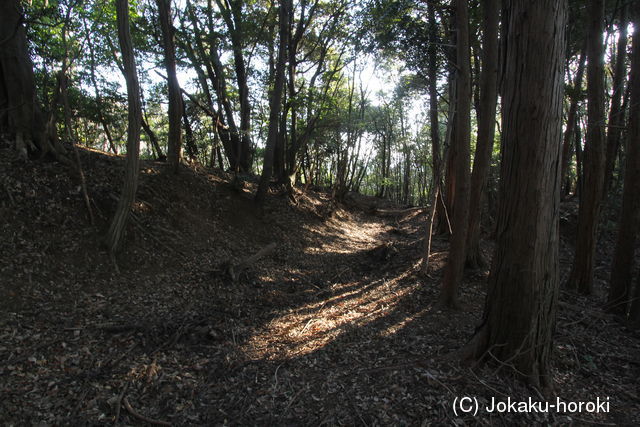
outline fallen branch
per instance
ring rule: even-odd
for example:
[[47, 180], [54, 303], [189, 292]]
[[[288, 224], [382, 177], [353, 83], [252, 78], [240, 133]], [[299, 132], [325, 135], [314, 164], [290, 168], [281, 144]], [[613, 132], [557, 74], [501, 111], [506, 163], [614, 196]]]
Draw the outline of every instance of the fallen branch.
[[117, 425], [120, 416], [123, 399], [126, 392], [128, 388], [128, 382], [124, 387], [123, 389], [116, 399], [114, 403], [115, 406], [115, 410], [114, 425]]
[[132, 408], [126, 397], [121, 400], [126, 410], [128, 411], [130, 415], [137, 419], [148, 423], [154, 425], [171, 426], [171, 423], [165, 421], [149, 418], [138, 413]]
[[230, 264], [228, 268], [228, 272], [233, 282], [237, 282], [242, 272], [262, 258], [268, 255], [274, 251], [277, 245], [275, 243], [271, 243], [258, 251], [258, 252], [236, 264]]

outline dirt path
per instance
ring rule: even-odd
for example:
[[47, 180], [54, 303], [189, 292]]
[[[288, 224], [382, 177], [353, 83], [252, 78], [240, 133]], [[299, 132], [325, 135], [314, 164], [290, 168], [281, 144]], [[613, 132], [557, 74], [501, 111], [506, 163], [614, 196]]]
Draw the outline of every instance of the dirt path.
[[[2, 249], [11, 256], [0, 260], [3, 311], [0, 315], [0, 423], [53, 425], [144, 424], [136, 415], [180, 425], [366, 425], [514, 424], [592, 422], [639, 424], [640, 402], [638, 385], [640, 338], [609, 318], [600, 316], [598, 301], [562, 294], [565, 309], [559, 312], [553, 373], [558, 395], [566, 400], [588, 401], [598, 396], [611, 397], [611, 414], [509, 414], [456, 417], [451, 406], [457, 396], [477, 396], [481, 402], [492, 397], [520, 399], [539, 396], [491, 365], [475, 370], [441, 357], [464, 346], [478, 322], [484, 300], [486, 272], [468, 272], [460, 297], [465, 309], [459, 312], [434, 312], [447, 245], [445, 240], [435, 239], [429, 278], [417, 274], [424, 220], [418, 210], [399, 216], [373, 216], [330, 206], [326, 194], [299, 195], [296, 206], [274, 193], [262, 219], [252, 212], [250, 187], [239, 191], [228, 184], [228, 177], [186, 169], [178, 182], [159, 172], [153, 163], [143, 166], [135, 223], [130, 232], [126, 255], [118, 259], [122, 273], [118, 276], [96, 243], [101, 233], [81, 218], [82, 200], [55, 164], [39, 168], [31, 164], [0, 170], [4, 182], [15, 184], [14, 203], [0, 204], [8, 221], [3, 230]], [[116, 191], [115, 159], [86, 156], [90, 189], [104, 219], [113, 207], [109, 194]], [[250, 255], [274, 241], [276, 252], [247, 270], [235, 284], [225, 273], [224, 265]]]

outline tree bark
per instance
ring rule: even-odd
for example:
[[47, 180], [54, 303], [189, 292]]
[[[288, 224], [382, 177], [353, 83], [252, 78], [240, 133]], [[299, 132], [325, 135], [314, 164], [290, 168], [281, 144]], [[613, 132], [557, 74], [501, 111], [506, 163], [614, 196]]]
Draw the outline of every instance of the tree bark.
[[[635, 31], [633, 37], [631, 73], [629, 84], [631, 88], [630, 114], [628, 121], [629, 127], [627, 135], [625, 173], [622, 210], [614, 256], [612, 264], [610, 284], [607, 305], [609, 311], [622, 317], [626, 317], [633, 274], [634, 255], [639, 223], [640, 201], [640, 63], [640, 31]], [[637, 10], [633, 19], [635, 28], [640, 24]], [[636, 312], [638, 304], [634, 300], [635, 310]]]
[[615, 60], [613, 83], [613, 91], [607, 126], [606, 155], [604, 193], [605, 198], [611, 187], [616, 158], [619, 149], [624, 121], [624, 110], [622, 107], [622, 98], [624, 91], [624, 82], [626, 75], [627, 39], [627, 23], [628, 25], [627, 13], [628, 7], [626, 3], [622, 8], [620, 18], [618, 44]]
[[570, 192], [570, 181], [568, 176], [570, 157], [571, 159], [571, 145], [573, 137], [576, 132], [577, 120], [577, 109], [580, 96], [583, 78], [586, 59], [586, 53], [584, 48], [580, 55], [579, 63], [570, 97], [570, 105], [567, 117], [566, 128], [563, 141], [562, 158], [562, 167], [561, 172], [562, 182], [565, 183], [563, 194], [566, 197]]
[[164, 48], [164, 58], [167, 75], [167, 80], [169, 96], [168, 116], [169, 120], [168, 146], [167, 153], [168, 161], [170, 169], [173, 173], [177, 173], [181, 158], [182, 142], [182, 134], [181, 125], [183, 110], [183, 103], [181, 91], [176, 72], [175, 41], [175, 30], [172, 23], [171, 10], [171, 0], [155, 0], [158, 6], [160, 26], [162, 32]]
[[128, 0], [115, 0], [117, 17], [118, 37], [121, 49], [127, 89], [128, 105], [127, 153], [125, 171], [125, 178], [115, 214], [110, 225], [105, 241], [107, 247], [112, 255], [116, 253], [121, 245], [129, 214], [137, 189], [139, 166], [139, 153], [141, 118], [141, 105], [139, 85], [129, 24], [129, 7]]
[[513, 373], [535, 386], [551, 387], [550, 359], [558, 293], [559, 269], [560, 150], [563, 85], [563, 68], [567, 3], [563, 0], [548, 0], [532, 2], [528, 0], [506, 0], [504, 10], [506, 46], [503, 82], [503, 130], [499, 212], [497, 220], [497, 242], [491, 270], [483, 320], [471, 343], [476, 358], [497, 359], [502, 367], [510, 367]]
[[604, 69], [602, 60], [604, 52], [603, 40], [604, 22], [604, 0], [592, 0], [589, 4], [589, 29], [587, 45], [587, 56], [588, 60], [587, 71], [588, 84], [587, 88], [588, 108], [587, 132], [584, 153], [584, 174], [583, 189], [580, 200], [576, 249], [572, 270], [566, 287], [590, 295], [593, 291], [593, 273], [598, 224], [604, 181], [605, 153], [604, 126], [605, 122], [604, 103]]
[[22, 21], [22, 15], [21, 2], [17, 0], [5, 0], [0, 3], [0, 133], [4, 133], [14, 138], [16, 142], [16, 148], [22, 158], [26, 159], [30, 153], [38, 155], [42, 157], [49, 153], [59, 158], [64, 152], [57, 142], [57, 138], [49, 132], [56, 129], [47, 129], [46, 124], [36, 98], [33, 65], [28, 52], [26, 33]]
[[238, 92], [240, 108], [240, 144], [238, 147], [238, 157], [241, 170], [247, 171], [251, 170], [252, 156], [251, 129], [251, 106], [249, 98], [249, 90], [247, 73], [243, 51], [243, 31], [241, 27], [243, 19], [242, 14], [242, 9], [243, 1], [237, 0], [228, 0], [223, 4], [222, 0], [215, 0], [229, 31], [232, 44], [232, 48], [234, 60], [234, 66], [238, 88]]
[[183, 100], [182, 104], [183, 104], [182, 120], [183, 120], [185, 131], [185, 140], [186, 152], [190, 159], [195, 160], [197, 159], [199, 154], [199, 150], [197, 145], [189, 117], [187, 109], [187, 103]]
[[[195, 44], [200, 62], [204, 64], [210, 81], [216, 93], [220, 109], [226, 118], [225, 126], [217, 126], [221, 138], [226, 156], [229, 162], [229, 166], [232, 171], [247, 172], [241, 166], [238, 155], [241, 143], [240, 134], [235, 121], [233, 110], [228, 93], [224, 69], [217, 50], [218, 46], [217, 33], [211, 31], [205, 35], [201, 29], [193, 5], [187, 0], [186, 7], [195, 33]], [[212, 0], [208, 0], [205, 12], [209, 29], [214, 27], [214, 22]], [[195, 52], [190, 52], [195, 67], [199, 69], [199, 64], [195, 59]], [[209, 44], [208, 55], [203, 42], [205, 36]], [[218, 122], [219, 124], [223, 123], [221, 114]]]
[[256, 205], [261, 209], [264, 205], [268, 188], [273, 172], [273, 167], [275, 147], [279, 128], [279, 119], [285, 80], [286, 53], [287, 41], [289, 37], [290, 28], [288, 24], [288, 18], [292, 8], [292, 0], [284, 0], [280, 3], [279, 12], [279, 40], [278, 57], [275, 72], [274, 86], [270, 98], [270, 104], [269, 125], [262, 172], [255, 198]]
[[[430, 130], [430, 134], [432, 146], [432, 187], [437, 186], [438, 190], [432, 193], [435, 197], [434, 202], [431, 206], [436, 209], [435, 214], [435, 218], [431, 218], [430, 223], [427, 228], [430, 234], [433, 232], [433, 224], [436, 219], [441, 226], [445, 226], [449, 222], [445, 220], [446, 215], [442, 195], [441, 179], [442, 175], [442, 161], [438, 106], [437, 76], [438, 64], [437, 50], [438, 38], [438, 26], [435, 16], [435, 8], [432, 2], [428, 2], [427, 7], [429, 30], [429, 44], [427, 49], [428, 61], [429, 118]], [[428, 250], [424, 257], [428, 258], [430, 254], [430, 250]], [[431, 236], [429, 235], [427, 240], [431, 241]], [[446, 227], [440, 227], [444, 230]]]
[[453, 228], [447, 265], [445, 271], [439, 303], [444, 306], [454, 308], [458, 306], [457, 296], [460, 283], [463, 277], [469, 216], [469, 194], [470, 176], [469, 172], [470, 152], [470, 99], [471, 95], [470, 78], [469, 23], [467, 0], [456, 0], [457, 40], [457, 65], [458, 69], [457, 82], [455, 142], [457, 153], [455, 167], [455, 186], [453, 224]]
[[483, 0], [483, 20], [482, 25], [484, 37], [482, 51], [482, 68], [480, 78], [481, 91], [480, 95], [478, 112], [478, 131], [471, 183], [469, 227], [467, 242], [467, 251], [466, 264], [472, 268], [486, 267], [486, 262], [480, 249], [480, 244], [482, 209], [485, 191], [487, 186], [488, 176], [495, 135], [495, 126], [497, 94], [498, 40], [498, 32], [500, 0]]

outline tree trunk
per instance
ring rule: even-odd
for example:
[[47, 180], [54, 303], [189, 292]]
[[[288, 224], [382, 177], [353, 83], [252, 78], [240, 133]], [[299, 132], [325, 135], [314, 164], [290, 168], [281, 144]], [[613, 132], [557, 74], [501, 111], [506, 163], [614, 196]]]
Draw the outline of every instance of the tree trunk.
[[457, 65], [458, 69], [457, 82], [455, 142], [456, 148], [454, 209], [453, 220], [453, 228], [447, 265], [445, 271], [439, 303], [444, 306], [455, 308], [458, 306], [457, 298], [458, 288], [463, 277], [465, 260], [465, 254], [469, 216], [469, 186], [470, 176], [469, 172], [470, 152], [470, 99], [471, 95], [470, 76], [469, 25], [467, 0], [456, 0], [456, 15], [458, 35], [457, 40]]
[[46, 124], [36, 99], [33, 65], [28, 52], [26, 33], [22, 21], [22, 15], [21, 2], [17, 0], [4, 0], [0, 4], [0, 132], [14, 138], [16, 142], [16, 148], [22, 158], [26, 159], [30, 153], [39, 155], [41, 157], [49, 153], [58, 156], [63, 151], [53, 136], [48, 134]]
[[560, 176], [560, 152], [565, 38], [566, 0], [548, 0], [532, 2], [528, 0], [505, 0], [505, 27], [506, 46], [503, 85], [503, 132], [499, 211], [497, 221], [497, 242], [491, 270], [483, 320], [471, 344], [477, 358], [486, 358], [488, 353], [504, 367], [511, 367], [514, 373], [533, 385], [546, 387], [551, 385], [550, 358], [558, 292]]
[[486, 263], [480, 249], [481, 222], [483, 201], [488, 179], [489, 170], [495, 135], [495, 126], [497, 94], [498, 40], [498, 32], [500, 0], [483, 0], [483, 20], [482, 24], [484, 37], [482, 51], [482, 69], [480, 79], [481, 89], [478, 112], [478, 131], [471, 183], [469, 228], [467, 242], [467, 251], [466, 264], [472, 268], [485, 267]]
[[[188, 41], [178, 39], [184, 49], [186, 54], [197, 74], [200, 85], [207, 101], [205, 113], [212, 118], [214, 128], [217, 134], [220, 138], [225, 155], [228, 160], [231, 171], [236, 169], [235, 151], [236, 149], [232, 138], [232, 128], [226, 126], [224, 118], [215, 107], [212, 96], [207, 83], [207, 75], [211, 81], [217, 94], [219, 95], [218, 86], [215, 86], [217, 80], [211, 62], [206, 55], [202, 40], [202, 35], [199, 28], [197, 19], [191, 3], [187, 0], [186, 8], [194, 29], [196, 50]], [[206, 67], [206, 74], [202, 67]], [[199, 103], [195, 103], [200, 107], [202, 107]]]
[[596, 241], [604, 179], [605, 156], [604, 123], [605, 119], [604, 108], [604, 69], [602, 61], [604, 50], [603, 44], [604, 8], [604, 0], [592, 0], [589, 4], [589, 29], [587, 47], [587, 55], [588, 59], [587, 72], [588, 84], [587, 88], [588, 108], [588, 120], [583, 168], [584, 172], [583, 190], [580, 200], [575, 258], [567, 286], [584, 294], [591, 294], [593, 290], [593, 275]]
[[251, 106], [249, 98], [249, 90], [247, 74], [243, 52], [243, 30], [241, 27], [243, 19], [242, 14], [242, 9], [243, 1], [235, 0], [226, 1], [224, 5], [221, 0], [215, 0], [229, 31], [232, 44], [232, 48], [234, 60], [234, 66], [238, 88], [238, 92], [240, 108], [240, 143], [238, 147], [238, 157], [241, 171], [249, 171], [251, 168], [252, 158], [251, 127]]
[[[237, 128], [227, 88], [224, 69], [217, 50], [218, 46], [217, 33], [213, 31], [206, 34], [209, 44], [208, 54], [203, 43], [204, 34], [201, 30], [197, 16], [191, 2], [187, 0], [186, 6], [195, 34], [195, 46], [197, 50], [200, 63], [204, 64], [209, 78], [218, 98], [218, 103], [226, 118], [226, 125], [223, 125], [222, 115], [216, 120], [226, 156], [231, 170], [245, 172], [241, 167], [238, 157], [241, 142], [238, 128]], [[215, 28], [212, 6], [212, 0], [208, 0], [206, 11], [207, 24], [209, 28]], [[186, 51], [191, 55], [195, 67], [199, 69], [199, 64], [195, 57], [195, 52]]]
[[141, 125], [143, 129], [149, 138], [153, 151], [155, 152], [156, 160], [164, 162], [166, 161], [166, 157], [163, 153], [158, 141], [157, 137], [155, 133], [151, 128], [147, 120], [142, 113], [141, 118]]
[[[444, 221], [445, 217], [450, 219], [454, 214], [454, 205], [456, 182], [455, 165], [456, 163], [455, 158], [457, 155], [455, 138], [456, 136], [456, 114], [457, 114], [455, 101], [457, 98], [457, 71], [455, 66], [456, 60], [456, 49], [453, 47], [445, 51], [449, 64], [448, 71], [448, 90], [449, 104], [447, 122], [447, 126], [444, 143], [444, 154], [443, 158], [445, 163], [443, 172], [444, 182], [443, 188], [440, 192], [440, 198], [442, 209], [445, 215], [441, 215], [438, 211], [438, 234], [451, 234], [451, 230], [449, 221]], [[448, 28], [451, 35], [449, 42], [452, 46], [457, 46], [457, 36], [455, 26], [455, 10], [452, 6], [449, 16], [449, 21]]]
[[[432, 207], [436, 209], [436, 217], [430, 220], [431, 224], [427, 228], [430, 234], [433, 230], [433, 223], [436, 219], [441, 225], [447, 224], [441, 189], [442, 165], [441, 148], [438, 109], [437, 74], [438, 66], [437, 48], [438, 38], [438, 26], [435, 16], [435, 10], [432, 2], [428, 2], [427, 6], [429, 29], [429, 44], [427, 50], [429, 64], [428, 65], [429, 116], [430, 124], [430, 133], [432, 145], [432, 186], [437, 186], [439, 190], [434, 193], [435, 197]], [[427, 251], [426, 258], [429, 257], [430, 251]], [[429, 234], [428, 238], [430, 241], [431, 237]]]
[[570, 192], [570, 181], [568, 175], [571, 153], [570, 149], [573, 137], [576, 132], [577, 120], [577, 109], [581, 91], [586, 57], [585, 48], [580, 55], [579, 63], [570, 97], [570, 108], [567, 116], [566, 129], [564, 135], [562, 153], [562, 167], [561, 172], [562, 182], [565, 183], [563, 194], [566, 197]]
[[139, 85], [129, 24], [129, 7], [128, 0], [115, 0], [117, 17], [118, 37], [124, 66], [128, 100], [127, 152], [124, 183], [118, 203], [116, 211], [105, 239], [107, 247], [112, 255], [116, 253], [121, 245], [130, 210], [135, 198], [137, 188], [139, 165], [139, 153], [141, 118], [141, 103]]
[[[607, 307], [610, 312], [625, 317], [630, 297], [630, 292], [633, 273], [633, 266], [636, 238], [638, 232], [640, 205], [640, 68], [640, 31], [635, 31], [633, 37], [631, 75], [629, 83], [631, 90], [630, 116], [628, 121], [629, 127], [627, 135], [625, 174], [622, 209], [616, 245], [611, 272], [611, 276]], [[633, 17], [635, 29], [640, 23], [640, 19], [636, 10]], [[638, 306], [638, 302], [632, 305]]]
[[167, 80], [169, 96], [168, 116], [169, 122], [168, 144], [167, 155], [170, 169], [173, 173], [177, 173], [181, 158], [182, 140], [182, 134], [181, 125], [183, 110], [183, 103], [181, 91], [176, 72], [175, 42], [174, 37], [175, 30], [172, 23], [171, 10], [171, 0], [156, 0], [158, 7], [160, 25], [163, 37], [165, 66], [167, 74]]
[[183, 106], [182, 119], [184, 124], [185, 130], [185, 140], [186, 152], [190, 159], [194, 160], [198, 159], [199, 151], [193, 132], [187, 109], [187, 102], [182, 101]]
[[624, 124], [624, 110], [622, 107], [622, 96], [624, 92], [624, 82], [626, 75], [627, 39], [627, 26], [628, 22], [627, 15], [628, 6], [626, 4], [622, 7], [620, 19], [618, 43], [615, 61], [613, 83], [613, 91], [609, 113], [607, 134], [604, 191], [604, 197], [611, 188], [611, 184], [613, 176], [613, 172], [622, 134], [622, 128]]
[[574, 133], [574, 144], [576, 159], [576, 194], [579, 198], [582, 197], [583, 189], [583, 160], [582, 137], [582, 127], [580, 122], [581, 120], [579, 114], [576, 118]]
[[87, 38], [86, 42], [89, 50], [89, 69], [90, 75], [89, 75], [94, 91], [96, 102], [96, 106], [99, 120], [110, 148], [113, 154], [118, 154], [116, 146], [115, 146], [111, 132], [103, 112], [104, 105], [102, 97], [98, 86], [96, 72], [96, 65], [95, 54], [92, 43], [90, 39], [91, 34], [85, 18], [83, 22]]
[[274, 86], [270, 98], [270, 103], [269, 126], [264, 158], [263, 168], [255, 198], [256, 205], [262, 210], [273, 171], [274, 154], [279, 128], [279, 119], [282, 102], [282, 97], [285, 79], [286, 53], [286, 48], [290, 30], [288, 17], [292, 9], [292, 0], [285, 0], [280, 3], [279, 12], [279, 40], [278, 57], [275, 72]]

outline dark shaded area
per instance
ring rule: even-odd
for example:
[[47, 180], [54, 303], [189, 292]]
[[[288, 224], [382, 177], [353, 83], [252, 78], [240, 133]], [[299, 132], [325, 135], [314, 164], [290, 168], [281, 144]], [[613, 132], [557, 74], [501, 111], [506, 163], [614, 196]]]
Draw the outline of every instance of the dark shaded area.
[[[99, 226], [91, 228], [78, 186], [58, 163], [21, 162], [4, 142], [0, 149], [0, 213], [4, 219], [0, 239], [0, 398], [0, 419], [3, 423], [112, 424], [140, 424], [120, 403], [123, 396], [140, 415], [177, 424], [296, 425], [411, 425], [457, 423], [467, 424], [600, 423], [638, 424], [638, 388], [640, 337], [601, 312], [598, 301], [563, 293], [555, 341], [554, 374], [557, 395], [566, 401], [588, 401], [610, 397], [611, 414], [508, 414], [456, 417], [451, 406], [455, 397], [475, 396], [481, 399], [540, 399], [539, 395], [502, 374], [500, 366], [490, 364], [475, 371], [448, 356], [462, 347], [475, 329], [484, 299], [486, 271], [468, 271], [461, 292], [462, 312], [432, 311], [438, 293], [448, 242], [435, 238], [429, 278], [421, 277], [418, 269], [426, 214], [420, 210], [399, 210], [376, 199], [378, 215], [332, 205], [326, 193], [296, 193], [297, 205], [292, 204], [285, 190], [273, 186], [262, 217], [255, 214], [251, 198], [256, 184], [232, 185], [232, 178], [218, 171], [184, 166], [177, 177], [165, 173], [163, 163], [146, 162], [142, 165], [139, 195], [123, 252], [117, 261], [122, 272], [119, 276], [99, 243], [115, 207], [124, 159], [86, 150], [81, 153]], [[272, 242], [278, 244], [274, 254], [252, 265], [234, 284], [225, 273], [225, 265], [247, 257]], [[569, 267], [571, 248], [562, 246], [563, 272]], [[596, 288], [601, 289], [608, 274], [597, 267]], [[571, 233], [574, 217], [568, 212], [562, 230]], [[489, 256], [492, 245], [483, 242], [483, 251]]]

